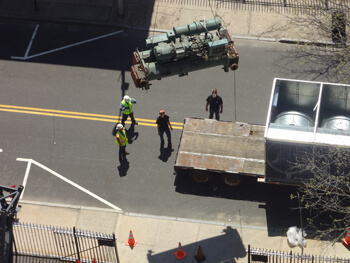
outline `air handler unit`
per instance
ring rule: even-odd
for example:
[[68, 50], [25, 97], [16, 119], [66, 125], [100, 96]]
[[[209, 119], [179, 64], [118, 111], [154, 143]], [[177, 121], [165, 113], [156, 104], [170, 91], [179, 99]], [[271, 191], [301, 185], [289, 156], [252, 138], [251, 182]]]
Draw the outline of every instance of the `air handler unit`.
[[176, 27], [164, 34], [150, 37], [146, 40], [147, 50], [142, 51], [136, 50], [133, 54], [133, 64], [131, 67], [131, 75], [136, 87], [141, 88], [149, 89], [150, 81], [176, 75], [183, 76], [188, 75], [189, 72], [216, 66], [222, 65], [225, 72], [229, 72], [229, 69], [234, 70], [238, 69], [239, 56], [234, 45], [234, 41], [227, 30], [223, 28], [219, 18], [196, 21], [194, 23]]

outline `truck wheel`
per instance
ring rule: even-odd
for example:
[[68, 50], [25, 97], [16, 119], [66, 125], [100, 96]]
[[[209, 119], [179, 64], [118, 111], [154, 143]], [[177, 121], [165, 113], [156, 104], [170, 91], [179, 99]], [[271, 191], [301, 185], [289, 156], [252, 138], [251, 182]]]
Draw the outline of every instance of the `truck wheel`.
[[190, 177], [194, 182], [203, 184], [208, 182], [211, 181], [212, 177], [212, 174], [210, 172], [202, 171], [192, 171], [192, 174], [191, 172]]
[[234, 187], [239, 186], [241, 183], [241, 176], [236, 174], [222, 174], [221, 179], [221, 181], [227, 185], [227, 186]]

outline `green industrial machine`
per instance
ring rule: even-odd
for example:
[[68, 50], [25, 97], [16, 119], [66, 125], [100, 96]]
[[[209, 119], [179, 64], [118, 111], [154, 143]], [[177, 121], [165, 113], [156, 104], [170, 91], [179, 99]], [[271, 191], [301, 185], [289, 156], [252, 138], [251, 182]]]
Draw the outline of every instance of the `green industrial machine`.
[[214, 18], [216, 19], [196, 21], [194, 23], [183, 26], [174, 27], [172, 31], [146, 39], [146, 46], [148, 50], [142, 51], [136, 50], [133, 54], [133, 64], [131, 67], [131, 75], [136, 87], [141, 88], [149, 89], [150, 81], [176, 75], [183, 76], [188, 75], [189, 72], [216, 66], [222, 65], [225, 72], [229, 72], [229, 69], [234, 70], [238, 69], [239, 56], [235, 48], [233, 40], [228, 31], [222, 27], [221, 22], [219, 18]]

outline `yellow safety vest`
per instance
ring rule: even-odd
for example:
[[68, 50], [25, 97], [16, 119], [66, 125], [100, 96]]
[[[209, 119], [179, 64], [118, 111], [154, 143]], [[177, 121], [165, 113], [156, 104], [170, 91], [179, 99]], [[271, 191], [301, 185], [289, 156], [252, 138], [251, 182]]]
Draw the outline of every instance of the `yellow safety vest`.
[[125, 107], [125, 110], [122, 112], [127, 115], [128, 115], [132, 113], [133, 112], [132, 103], [130, 99], [129, 103], [126, 103], [124, 99], [122, 102], [122, 103]]
[[[120, 134], [119, 130], [117, 131], [115, 143], [119, 145], [119, 146], [126, 146], [127, 142], [128, 144], [128, 139], [126, 135], [125, 128], [123, 128], [123, 130]], [[121, 143], [121, 145], [119, 143], [117, 139], [118, 139], [118, 137]]]

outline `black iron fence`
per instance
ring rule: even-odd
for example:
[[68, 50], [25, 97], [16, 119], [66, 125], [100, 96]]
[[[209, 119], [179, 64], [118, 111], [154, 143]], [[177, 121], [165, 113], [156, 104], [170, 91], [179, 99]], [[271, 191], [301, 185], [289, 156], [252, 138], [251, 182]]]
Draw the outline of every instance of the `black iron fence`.
[[247, 254], [248, 252], [248, 263], [260, 262], [271, 263], [350, 263], [350, 259], [341, 258], [335, 257], [331, 257], [315, 255], [299, 254], [300, 253], [285, 252], [270, 250], [252, 248], [248, 244]]
[[76, 262], [77, 258], [81, 262], [92, 262], [94, 258], [98, 262], [115, 262], [119, 263], [116, 241], [114, 234], [111, 235], [69, 228], [56, 227], [22, 223], [13, 224], [13, 232], [14, 236], [13, 243], [13, 255], [21, 258], [26, 257], [30, 257], [48, 259], [70, 262]]

